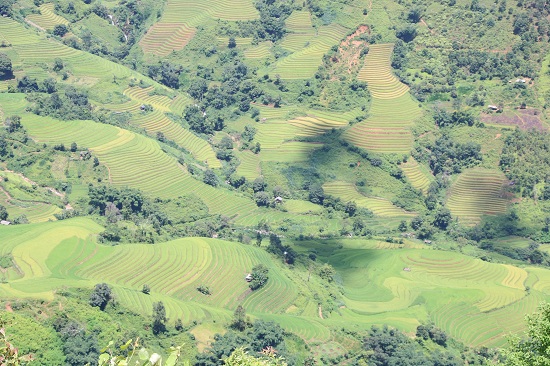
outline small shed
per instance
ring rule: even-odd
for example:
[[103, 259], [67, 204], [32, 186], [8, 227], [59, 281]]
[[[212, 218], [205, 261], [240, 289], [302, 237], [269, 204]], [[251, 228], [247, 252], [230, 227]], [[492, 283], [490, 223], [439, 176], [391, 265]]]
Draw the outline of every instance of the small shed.
[[498, 111], [499, 109], [499, 107], [495, 105], [488, 105], [488, 109], [495, 111]]
[[250, 273], [248, 273], [245, 278], [245, 279], [247, 282], [251, 282], [253, 279], [252, 274]]
[[426, 240], [428, 239], [424, 240], [424, 243], [426, 244], [430, 244], [433, 242], [430, 240]]
[[278, 196], [274, 198], [275, 203], [281, 203], [283, 202], [283, 198], [279, 196]]
[[412, 271], [411, 270], [411, 268], [409, 267], [405, 267], [404, 266], [403, 271], [408, 272]]
[[9, 221], [5, 220], [1, 220], [0, 223], [2, 225], [9, 225], [12, 223]]

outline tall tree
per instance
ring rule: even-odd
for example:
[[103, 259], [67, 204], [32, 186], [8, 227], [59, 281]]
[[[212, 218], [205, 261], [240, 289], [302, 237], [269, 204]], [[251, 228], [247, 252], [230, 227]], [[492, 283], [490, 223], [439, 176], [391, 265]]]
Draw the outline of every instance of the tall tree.
[[0, 52], [0, 78], [8, 78], [12, 76], [12, 62], [8, 55]]
[[108, 302], [111, 298], [111, 290], [109, 286], [105, 283], [99, 283], [101, 284], [96, 284], [94, 290], [91, 295], [89, 302], [91, 306], [98, 307], [102, 310], [104, 310]]
[[166, 324], [167, 320], [165, 307], [162, 301], [160, 301], [153, 304], [153, 319], [152, 330], [155, 335], [164, 332], [166, 329]]

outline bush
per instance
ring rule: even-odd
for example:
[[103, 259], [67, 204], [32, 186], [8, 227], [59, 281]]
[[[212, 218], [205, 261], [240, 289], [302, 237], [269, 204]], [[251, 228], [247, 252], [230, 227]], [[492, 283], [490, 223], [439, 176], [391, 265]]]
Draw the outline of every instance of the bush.
[[94, 307], [98, 307], [102, 310], [104, 310], [112, 295], [111, 288], [105, 283], [95, 284], [95, 288], [90, 297], [89, 304]]
[[254, 267], [253, 268], [251, 273], [252, 279], [249, 284], [249, 286], [252, 290], [256, 290], [264, 286], [267, 282], [269, 278], [268, 275], [268, 269], [265, 265], [261, 264], [259, 264]]
[[61, 37], [63, 37], [68, 31], [68, 29], [66, 25], [62, 24], [57, 24], [59, 25], [55, 25], [55, 26], [52, 33], [56, 36]]
[[201, 285], [197, 287], [197, 291], [198, 291], [203, 294], [209, 296], [207, 295], [211, 295], [211, 291], [209, 287], [205, 285]]
[[8, 55], [4, 53], [0, 53], [0, 79], [12, 77], [12, 62]]
[[214, 172], [210, 169], [207, 169], [205, 172], [203, 180], [203, 182], [214, 187], [216, 187], [218, 184], [218, 178]]

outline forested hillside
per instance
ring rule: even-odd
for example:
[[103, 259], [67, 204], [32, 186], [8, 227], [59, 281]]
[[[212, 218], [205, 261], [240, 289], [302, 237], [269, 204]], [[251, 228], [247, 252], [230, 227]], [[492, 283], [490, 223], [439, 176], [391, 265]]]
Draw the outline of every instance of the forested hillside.
[[202, 365], [456, 365], [517, 364], [531, 344], [512, 341], [510, 349], [505, 336], [526, 330], [524, 318], [550, 299], [550, 140], [548, 135], [550, 90], [550, 4], [545, 0], [332, 0], [32, 0], [0, 0], [0, 320], [3, 355], [21, 364], [74, 365], [140, 362]]

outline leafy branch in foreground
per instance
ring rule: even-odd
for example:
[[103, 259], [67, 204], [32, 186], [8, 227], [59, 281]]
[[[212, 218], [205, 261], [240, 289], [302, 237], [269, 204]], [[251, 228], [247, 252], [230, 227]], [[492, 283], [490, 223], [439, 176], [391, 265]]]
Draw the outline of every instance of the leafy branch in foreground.
[[[179, 359], [181, 354], [181, 346], [170, 348], [168, 356], [164, 362], [161, 356], [157, 353], [150, 353], [150, 351], [143, 347], [139, 348], [139, 338], [134, 341], [130, 340], [116, 350], [110, 348], [114, 343], [111, 341], [107, 347], [101, 351], [98, 362], [98, 366], [126, 366], [131, 364], [145, 366], [175, 366]], [[188, 366], [189, 365], [188, 360], [183, 365]]]
[[31, 355], [19, 356], [18, 349], [7, 340], [6, 332], [3, 326], [0, 330], [1, 339], [0, 337], [0, 365], [12, 365], [16, 366], [25, 365], [29, 362], [33, 360]]
[[513, 336], [509, 339], [510, 347], [502, 351], [506, 358], [505, 365], [514, 366], [544, 366], [550, 364], [550, 303], [541, 303], [538, 308], [538, 312], [526, 316], [527, 328], [524, 339], [518, 336]]

